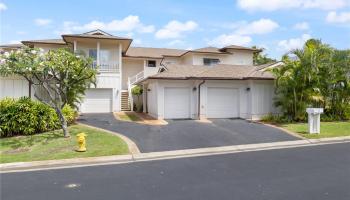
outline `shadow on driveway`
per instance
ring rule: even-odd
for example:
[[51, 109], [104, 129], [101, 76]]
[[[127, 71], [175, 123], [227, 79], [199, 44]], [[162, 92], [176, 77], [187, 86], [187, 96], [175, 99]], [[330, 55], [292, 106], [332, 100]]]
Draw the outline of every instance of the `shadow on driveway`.
[[79, 117], [78, 122], [101, 128], [120, 133], [128, 137], [136, 143], [141, 152], [150, 152], [174, 150], [213, 147], [246, 144], [273, 142], [292, 140], [298, 140], [298, 138], [292, 136], [280, 130], [260, 124], [239, 119], [213, 119], [211, 123], [204, 123], [193, 120], [168, 120], [169, 125], [147, 125], [116, 120], [112, 113], [103, 113], [99, 114], [84, 114]]

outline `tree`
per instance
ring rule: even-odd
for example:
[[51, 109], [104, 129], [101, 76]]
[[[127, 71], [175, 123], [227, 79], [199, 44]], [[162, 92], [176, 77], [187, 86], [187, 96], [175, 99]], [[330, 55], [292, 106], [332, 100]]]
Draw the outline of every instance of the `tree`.
[[35, 90], [34, 95], [37, 99], [53, 108], [59, 117], [62, 129], [65, 137], [69, 137], [67, 126], [67, 122], [62, 112], [63, 107], [67, 104], [74, 106], [80, 101], [84, 94], [85, 90], [95, 83], [96, 70], [91, 67], [91, 59], [75, 55], [67, 49], [62, 49], [52, 50], [46, 53], [45, 53], [40, 49], [26, 47], [12, 52], [6, 52], [1, 56], [0, 75], [6, 76], [17, 75], [25, 78], [34, 89]]
[[[253, 64], [256, 65], [260, 65], [269, 63], [276, 62], [276, 60], [268, 57], [267, 54], [263, 54], [264, 48], [262, 48], [261, 51], [257, 52], [254, 52], [253, 57]], [[259, 49], [255, 46], [251, 47], [254, 49]]]
[[138, 86], [134, 86], [131, 91], [133, 93], [131, 94], [137, 96], [138, 101], [137, 102], [136, 107], [138, 112], [141, 112], [142, 107], [142, 103], [140, 101], [140, 97], [143, 93], [143, 90], [141, 86], [137, 85]]
[[[276, 99], [275, 104], [281, 107], [284, 115], [293, 120], [304, 120], [306, 116], [305, 111], [306, 107], [321, 107], [325, 109], [325, 113], [335, 119], [346, 119], [350, 113], [350, 86], [349, 82], [350, 68], [350, 51], [343, 51], [335, 49], [326, 44], [323, 44], [320, 40], [310, 39], [305, 43], [303, 48], [294, 50], [283, 56], [284, 65], [271, 71], [276, 75]], [[291, 56], [296, 59], [290, 59]]]

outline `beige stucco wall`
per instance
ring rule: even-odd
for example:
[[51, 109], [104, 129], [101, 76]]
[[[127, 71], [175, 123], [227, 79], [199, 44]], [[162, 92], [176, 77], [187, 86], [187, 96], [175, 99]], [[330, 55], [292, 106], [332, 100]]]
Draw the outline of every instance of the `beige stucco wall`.
[[122, 89], [125, 90], [128, 88], [128, 77], [133, 76], [140, 72], [144, 70], [144, 62], [145, 61], [141, 60], [123, 59], [122, 64]]

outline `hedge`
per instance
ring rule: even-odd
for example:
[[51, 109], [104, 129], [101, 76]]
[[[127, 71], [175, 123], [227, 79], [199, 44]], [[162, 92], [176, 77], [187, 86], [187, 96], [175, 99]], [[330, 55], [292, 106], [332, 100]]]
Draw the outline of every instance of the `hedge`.
[[[60, 123], [56, 113], [54, 109], [45, 104], [27, 97], [23, 97], [18, 99], [6, 98], [0, 101], [0, 137], [7, 137], [17, 135], [31, 135], [48, 131], [49, 131], [61, 128]], [[75, 110], [71, 106], [66, 105], [62, 110], [65, 117], [69, 125], [75, 121], [77, 114]]]

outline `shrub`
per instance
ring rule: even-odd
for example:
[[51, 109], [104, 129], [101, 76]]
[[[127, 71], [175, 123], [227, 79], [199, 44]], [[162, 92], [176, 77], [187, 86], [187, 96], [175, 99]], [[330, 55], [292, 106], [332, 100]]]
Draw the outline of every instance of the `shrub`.
[[[58, 129], [60, 128], [60, 123], [57, 116], [55, 111], [49, 106], [38, 101], [34, 101], [27, 97], [23, 97], [16, 100], [15, 99], [7, 98], [0, 100], [0, 136], [5, 137], [17, 135], [30, 135], [34, 134], [48, 131]], [[64, 116], [65, 116], [69, 124], [73, 123], [77, 115], [75, 111], [69, 106], [65, 106], [63, 109]]]
[[291, 122], [291, 120], [283, 116], [279, 115], [271, 114], [271, 113], [269, 114], [264, 116], [259, 120], [263, 122], [276, 123], [284, 123]]

